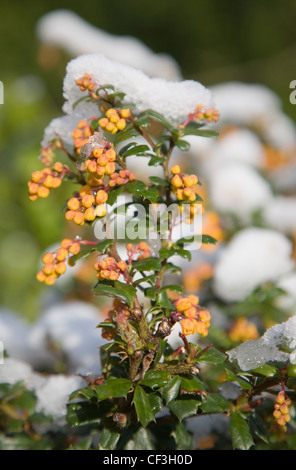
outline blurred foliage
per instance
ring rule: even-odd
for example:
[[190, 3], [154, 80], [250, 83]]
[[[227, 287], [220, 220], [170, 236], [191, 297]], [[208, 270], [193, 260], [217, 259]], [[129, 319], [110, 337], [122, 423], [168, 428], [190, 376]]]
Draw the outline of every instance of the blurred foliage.
[[62, 214], [57, 214], [53, 208], [64, 200], [62, 189], [46, 201], [29, 204], [26, 198], [27, 191], [26, 184], [31, 172], [40, 167], [37, 159], [44, 129], [51, 119], [61, 114], [62, 96], [62, 82], [68, 57], [59, 50], [50, 67], [40, 56], [40, 47], [35, 32], [35, 26], [38, 19], [47, 12], [60, 8], [71, 9], [92, 24], [112, 34], [135, 36], [156, 52], [165, 52], [173, 56], [181, 66], [183, 77], [196, 79], [208, 86], [224, 81], [235, 80], [262, 83], [275, 91], [282, 98], [284, 110], [292, 117], [296, 117], [296, 107], [289, 103], [289, 83], [296, 78], [296, 64], [293, 59], [296, 51], [295, 24], [296, 3], [288, 0], [281, 2], [270, 0], [240, 2], [236, 0], [213, 0], [205, 2], [198, 0], [188, 0], [183, 4], [176, 0], [141, 2], [130, 0], [124, 2], [101, 0], [96, 2], [92, 0], [64, 2], [54, 0], [42, 2], [15, 0], [1, 3], [1, 18], [0, 79], [4, 84], [5, 104], [0, 107], [0, 159], [1, 163], [0, 184], [0, 260], [2, 267], [0, 274], [0, 304], [32, 318], [39, 314], [41, 288], [35, 281], [35, 274], [41, 252], [49, 245], [61, 238], [62, 225]]

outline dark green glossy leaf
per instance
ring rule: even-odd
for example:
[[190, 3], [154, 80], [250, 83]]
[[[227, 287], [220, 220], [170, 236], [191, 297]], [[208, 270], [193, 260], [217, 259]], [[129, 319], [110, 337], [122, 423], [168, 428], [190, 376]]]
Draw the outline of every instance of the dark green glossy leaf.
[[108, 398], [113, 398], [126, 397], [128, 392], [132, 387], [132, 383], [130, 380], [123, 378], [116, 379], [110, 379], [105, 382], [101, 385], [94, 387], [97, 397], [98, 401], [104, 400]]
[[226, 355], [213, 347], [210, 347], [209, 349], [204, 352], [201, 356], [198, 356], [197, 361], [199, 362], [203, 362], [215, 364], [222, 364], [226, 359]]
[[188, 417], [196, 415], [199, 405], [200, 402], [198, 400], [194, 399], [181, 398], [177, 398], [169, 403], [168, 407], [177, 417], [180, 421]]
[[165, 400], [167, 405], [178, 396], [181, 385], [181, 378], [178, 376], [176, 376], [172, 379], [171, 379], [169, 383], [163, 387], [162, 392], [162, 394]]
[[141, 380], [140, 384], [144, 386], [146, 386], [154, 390], [163, 387], [170, 382], [171, 378], [170, 374], [168, 372], [162, 371], [157, 371], [151, 370], [146, 373], [144, 379]]
[[258, 368], [252, 370], [252, 372], [254, 372], [256, 374], [262, 375], [266, 377], [273, 377], [279, 372], [277, 368], [273, 366], [268, 364], [264, 364]]
[[124, 158], [134, 155], [142, 155], [146, 153], [144, 152], [150, 151], [150, 148], [146, 145], [134, 145], [127, 149], [123, 152], [121, 152], [121, 156]]
[[206, 401], [200, 405], [200, 407], [204, 413], [223, 413], [229, 410], [229, 401], [225, 398], [219, 394], [215, 393], [211, 393], [213, 394], [208, 394], [207, 397]]
[[136, 411], [138, 418], [142, 426], [146, 427], [150, 422], [154, 420], [154, 414], [151, 409], [149, 397], [144, 390], [139, 384], [135, 388], [134, 394], [133, 401]]
[[171, 434], [174, 439], [176, 443], [176, 449], [179, 450], [192, 450], [193, 440], [193, 436], [188, 432], [186, 428], [182, 422], [178, 422], [175, 427]]
[[99, 451], [100, 450], [112, 450], [116, 449], [116, 446], [118, 441], [120, 437], [120, 433], [114, 429], [110, 428], [104, 428], [102, 432], [98, 446]]
[[232, 440], [233, 448], [240, 450], [247, 450], [254, 444], [253, 440], [248, 423], [242, 416], [240, 413], [235, 412], [231, 414], [230, 421], [230, 432]]

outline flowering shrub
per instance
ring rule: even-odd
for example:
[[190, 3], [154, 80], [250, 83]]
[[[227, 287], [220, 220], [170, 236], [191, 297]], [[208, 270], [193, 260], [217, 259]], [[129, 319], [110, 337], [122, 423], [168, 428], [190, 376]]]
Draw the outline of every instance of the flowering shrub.
[[[294, 341], [296, 328], [294, 318], [272, 328], [261, 338], [255, 324], [243, 317], [244, 309], [258, 308], [258, 302], [230, 304], [236, 318], [227, 335], [216, 334], [211, 310], [195, 292], [214, 275], [211, 266], [203, 265], [182, 283], [173, 283], [174, 276], [183, 274], [176, 260], [191, 260], [197, 250], [216, 244], [213, 234], [222, 232], [217, 218], [210, 217], [206, 226], [213, 229], [208, 233], [197, 230], [203, 191], [198, 175], [187, 173], [186, 161], [175, 164], [172, 160], [175, 150], [189, 151], [188, 137], [216, 138], [217, 134], [210, 126], [218, 121], [218, 111], [213, 107], [211, 95], [201, 84], [192, 81], [172, 82], [149, 78], [137, 70], [112, 62], [99, 55], [81, 57], [69, 63], [64, 84], [65, 116], [54, 120], [45, 131], [41, 156], [44, 169], [33, 172], [28, 185], [29, 199], [35, 204], [39, 198], [52, 197], [51, 190], [69, 184], [69, 196], [63, 207], [65, 219], [78, 236], [63, 239], [59, 247], [42, 255], [43, 266], [37, 274], [37, 280], [51, 287], [69, 267], [94, 256], [93, 271], [96, 282], [92, 294], [109, 300], [109, 311], [98, 327], [105, 342], [100, 347], [101, 373], [92, 377], [80, 375], [83, 382], [70, 395], [67, 405], [66, 426], [57, 440], [37, 426], [38, 419], [47, 421], [36, 414], [36, 388], [27, 389], [19, 382], [0, 386], [0, 399], [4, 414], [0, 424], [12, 441], [24, 435], [29, 448], [114, 449], [196, 449], [190, 422], [211, 415], [219, 415], [225, 425], [225, 448], [247, 449], [276, 442], [293, 429], [295, 396]], [[214, 288], [222, 301], [241, 302], [249, 295], [262, 295], [261, 308], [271, 308], [276, 294], [260, 284], [274, 279], [282, 265], [276, 256], [266, 279], [264, 268], [245, 280], [247, 269], [231, 282], [225, 272], [232, 272], [233, 260], [241, 256], [243, 266], [247, 267], [249, 261], [241, 247], [245, 244], [261, 242], [257, 256], [268, 260], [271, 247], [276, 247], [278, 257], [284, 258], [283, 274], [290, 268], [289, 247], [279, 234], [271, 233], [269, 246], [261, 233], [251, 230], [233, 241], [224, 252], [214, 278]], [[144, 181], [129, 169], [129, 158], [150, 160]], [[125, 230], [114, 230], [114, 221], [123, 214]], [[154, 167], [160, 168], [160, 176], [153, 176], [148, 171]], [[209, 442], [208, 447], [213, 448], [216, 442]], [[97, 232], [105, 235], [96, 239]]]

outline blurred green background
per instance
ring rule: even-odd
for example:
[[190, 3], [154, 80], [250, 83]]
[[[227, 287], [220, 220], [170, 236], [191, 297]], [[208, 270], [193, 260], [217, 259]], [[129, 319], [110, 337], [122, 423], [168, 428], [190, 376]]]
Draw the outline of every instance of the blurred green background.
[[64, 233], [64, 218], [59, 209], [64, 201], [63, 189], [57, 191], [46, 200], [29, 203], [27, 199], [27, 182], [32, 171], [41, 168], [38, 158], [44, 127], [55, 117], [61, 115], [62, 95], [62, 82], [68, 57], [63, 53], [57, 56], [55, 67], [42, 67], [39, 60], [40, 48], [35, 32], [36, 21], [47, 12], [62, 8], [70, 9], [92, 24], [114, 35], [129, 35], [138, 38], [155, 52], [165, 52], [174, 57], [179, 64], [184, 78], [193, 78], [208, 86], [222, 82], [237, 80], [245, 82], [262, 83], [277, 93], [281, 99], [286, 113], [296, 120], [296, 107], [289, 102], [289, 83], [296, 78], [296, 36], [295, 31], [296, 1], [252, 0], [245, 1], [231, 0], [188, 0], [184, 2], [169, 0], [142, 2], [138, 0], [59, 1], [55, 0], [41, 2], [15, 0], [15, 2], [1, 1], [0, 54], [0, 79], [4, 85], [5, 103], [0, 106], [0, 159], [1, 163], [0, 182], [0, 305], [32, 319], [40, 313], [44, 289], [35, 279], [40, 254], [47, 246], [60, 240]]

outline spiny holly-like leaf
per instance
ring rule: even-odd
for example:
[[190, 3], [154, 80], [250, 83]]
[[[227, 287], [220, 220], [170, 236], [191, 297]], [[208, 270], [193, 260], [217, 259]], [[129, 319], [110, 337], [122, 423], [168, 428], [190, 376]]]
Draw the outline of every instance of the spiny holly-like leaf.
[[138, 418], [142, 426], [146, 427], [150, 422], [154, 420], [154, 414], [151, 409], [149, 397], [144, 390], [139, 384], [135, 388], [134, 394], [133, 401], [136, 411]]
[[116, 379], [110, 379], [105, 382], [101, 385], [93, 387], [96, 393], [98, 401], [104, 400], [108, 398], [113, 398], [126, 397], [127, 393], [128, 393], [132, 386], [132, 382], [127, 379], [123, 378]]
[[175, 376], [162, 390], [162, 393], [167, 405], [178, 396], [181, 385], [181, 379], [179, 376]]
[[168, 403], [168, 408], [176, 415], [179, 420], [180, 421], [181, 421], [186, 418], [191, 416], [196, 415], [200, 402], [199, 400], [193, 399], [182, 398], [178, 398]]
[[117, 430], [110, 428], [104, 428], [102, 432], [98, 446], [99, 451], [100, 450], [111, 450], [115, 449], [118, 441], [121, 435]]
[[230, 419], [230, 432], [232, 440], [233, 448], [241, 450], [247, 450], [254, 444], [253, 440], [248, 423], [247, 423], [246, 419], [244, 419], [240, 413], [232, 412]]
[[157, 371], [151, 370], [146, 373], [144, 379], [141, 380], [140, 384], [144, 386], [148, 387], [154, 390], [165, 386], [170, 382], [171, 378], [170, 374], [168, 372], [164, 371]]

